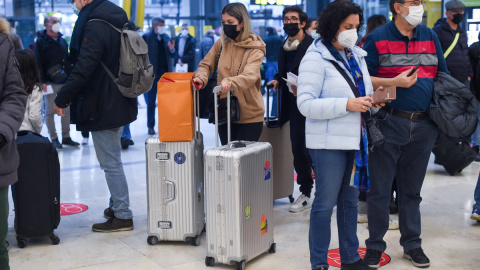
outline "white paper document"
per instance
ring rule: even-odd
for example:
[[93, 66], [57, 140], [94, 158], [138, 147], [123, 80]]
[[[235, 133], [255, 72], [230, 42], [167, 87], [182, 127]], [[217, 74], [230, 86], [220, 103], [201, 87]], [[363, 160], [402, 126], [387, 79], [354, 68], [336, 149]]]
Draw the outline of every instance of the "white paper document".
[[183, 66], [177, 63], [176, 65], [176, 69], [175, 69], [177, 73], [179, 72], [184, 73], [188, 72], [188, 64], [185, 64], [184, 62]]
[[43, 93], [44, 96], [47, 95], [53, 94], [54, 93], [53, 88], [51, 85], [47, 85], [47, 91]]
[[288, 72], [287, 75], [287, 79], [283, 78], [286, 82], [290, 92], [293, 93], [292, 89], [291, 88], [292, 85], [297, 86], [298, 86], [298, 76], [290, 72]]

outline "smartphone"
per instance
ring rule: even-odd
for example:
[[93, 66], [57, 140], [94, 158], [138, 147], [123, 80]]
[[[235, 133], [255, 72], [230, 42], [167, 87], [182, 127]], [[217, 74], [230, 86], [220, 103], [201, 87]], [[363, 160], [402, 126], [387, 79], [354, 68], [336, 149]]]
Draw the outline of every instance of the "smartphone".
[[372, 94], [373, 102], [372, 104], [375, 105], [392, 101], [396, 99], [396, 87], [388, 87], [381, 90], [378, 90], [376, 91]]
[[414, 68], [408, 75], [408, 77], [412, 76], [416, 71], [416, 69], [417, 71], [420, 65], [420, 64], [421, 63], [417, 64]]

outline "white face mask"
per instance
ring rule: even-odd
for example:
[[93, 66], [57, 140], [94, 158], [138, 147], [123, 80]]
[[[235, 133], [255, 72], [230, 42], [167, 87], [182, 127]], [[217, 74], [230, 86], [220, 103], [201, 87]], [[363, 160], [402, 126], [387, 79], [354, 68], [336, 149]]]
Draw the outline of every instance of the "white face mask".
[[57, 33], [59, 33], [61, 28], [61, 27], [60, 23], [56, 23], [52, 25], [52, 32]]
[[158, 26], [157, 29], [157, 34], [161, 35], [164, 34], [165, 34], [165, 26]]
[[319, 35], [316, 30], [313, 30], [311, 33], [312, 38], [315, 39], [319, 38], [320, 37], [320, 33]]
[[189, 33], [189, 31], [185, 29], [181, 31], [181, 35], [184, 37], [188, 37], [187, 36]]
[[422, 21], [424, 11], [423, 6], [424, 5], [406, 7], [405, 5], [399, 4], [402, 5], [404, 7], [409, 9], [409, 13], [406, 17], [404, 14], [401, 14], [406, 20], [408, 23], [415, 27], [421, 23]]
[[351, 49], [352, 48], [354, 47], [356, 43], [358, 38], [357, 30], [355, 27], [354, 29], [346, 30], [340, 32], [337, 39], [340, 45]]

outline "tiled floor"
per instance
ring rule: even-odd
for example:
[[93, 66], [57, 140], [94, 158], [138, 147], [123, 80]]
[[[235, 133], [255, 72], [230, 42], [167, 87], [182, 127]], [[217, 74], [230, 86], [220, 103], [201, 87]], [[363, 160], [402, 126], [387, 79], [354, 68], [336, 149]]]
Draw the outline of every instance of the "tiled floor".
[[[122, 156], [129, 184], [131, 205], [134, 215], [135, 231], [112, 233], [92, 233], [91, 224], [104, 221], [103, 210], [107, 205], [109, 195], [103, 173], [98, 166], [92, 142], [87, 146], [60, 149], [59, 153], [62, 171], [61, 176], [61, 203], [80, 203], [88, 205], [89, 209], [84, 213], [63, 217], [56, 233], [62, 242], [57, 246], [51, 246], [48, 238], [29, 240], [27, 248], [21, 249], [17, 248], [13, 226], [13, 210], [10, 215], [8, 240], [10, 244], [10, 260], [11, 268], [24, 270], [55, 269], [170, 269], [236, 269], [232, 266], [217, 265], [213, 268], [207, 268], [204, 263], [206, 253], [205, 236], [203, 236], [201, 246], [195, 247], [187, 243], [163, 243], [153, 246], [147, 245], [147, 220], [144, 141], [147, 137], [146, 109], [142, 107], [139, 111], [139, 119], [131, 127], [135, 145], [124, 151]], [[480, 224], [470, 220], [470, 216], [474, 190], [480, 168], [480, 163], [475, 163], [465, 169], [461, 175], [451, 177], [439, 166], [430, 162], [422, 194], [423, 200], [421, 205], [423, 230], [422, 236], [424, 249], [431, 260], [431, 269], [460, 269], [471, 270], [480, 269]], [[263, 255], [248, 263], [246, 269], [310, 269], [308, 241], [309, 219], [309, 211], [295, 214], [288, 212], [289, 203], [287, 199], [275, 201], [275, 240], [277, 244], [277, 253]], [[410, 263], [402, 258], [402, 249], [399, 244], [399, 231], [388, 231], [386, 238], [388, 245], [387, 252], [392, 258], [392, 262], [381, 268], [386, 270], [415, 269]], [[214, 127], [202, 119], [202, 130], [204, 134], [206, 149], [214, 146]], [[358, 224], [358, 235], [362, 248], [368, 235], [366, 224]], [[332, 229], [331, 248], [338, 248], [336, 229]], [[80, 142], [82, 138], [79, 132], [72, 132], [72, 137]], [[336, 219], [332, 218], [332, 226], [336, 226]], [[42, 134], [47, 134], [45, 126]]]

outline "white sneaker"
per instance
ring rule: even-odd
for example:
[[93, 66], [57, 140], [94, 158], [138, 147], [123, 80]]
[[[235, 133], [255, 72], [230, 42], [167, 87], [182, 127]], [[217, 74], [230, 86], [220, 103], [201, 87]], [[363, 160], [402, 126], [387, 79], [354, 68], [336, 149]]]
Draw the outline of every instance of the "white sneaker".
[[298, 197], [298, 198], [290, 207], [289, 211], [295, 213], [300, 212], [312, 207], [312, 203], [310, 202], [310, 198], [303, 194]]
[[398, 230], [399, 228], [399, 226], [398, 219], [390, 217], [389, 222], [389, 226], [388, 230]]
[[83, 138], [82, 143], [80, 144], [84, 145], [88, 145], [89, 141], [89, 138]]

